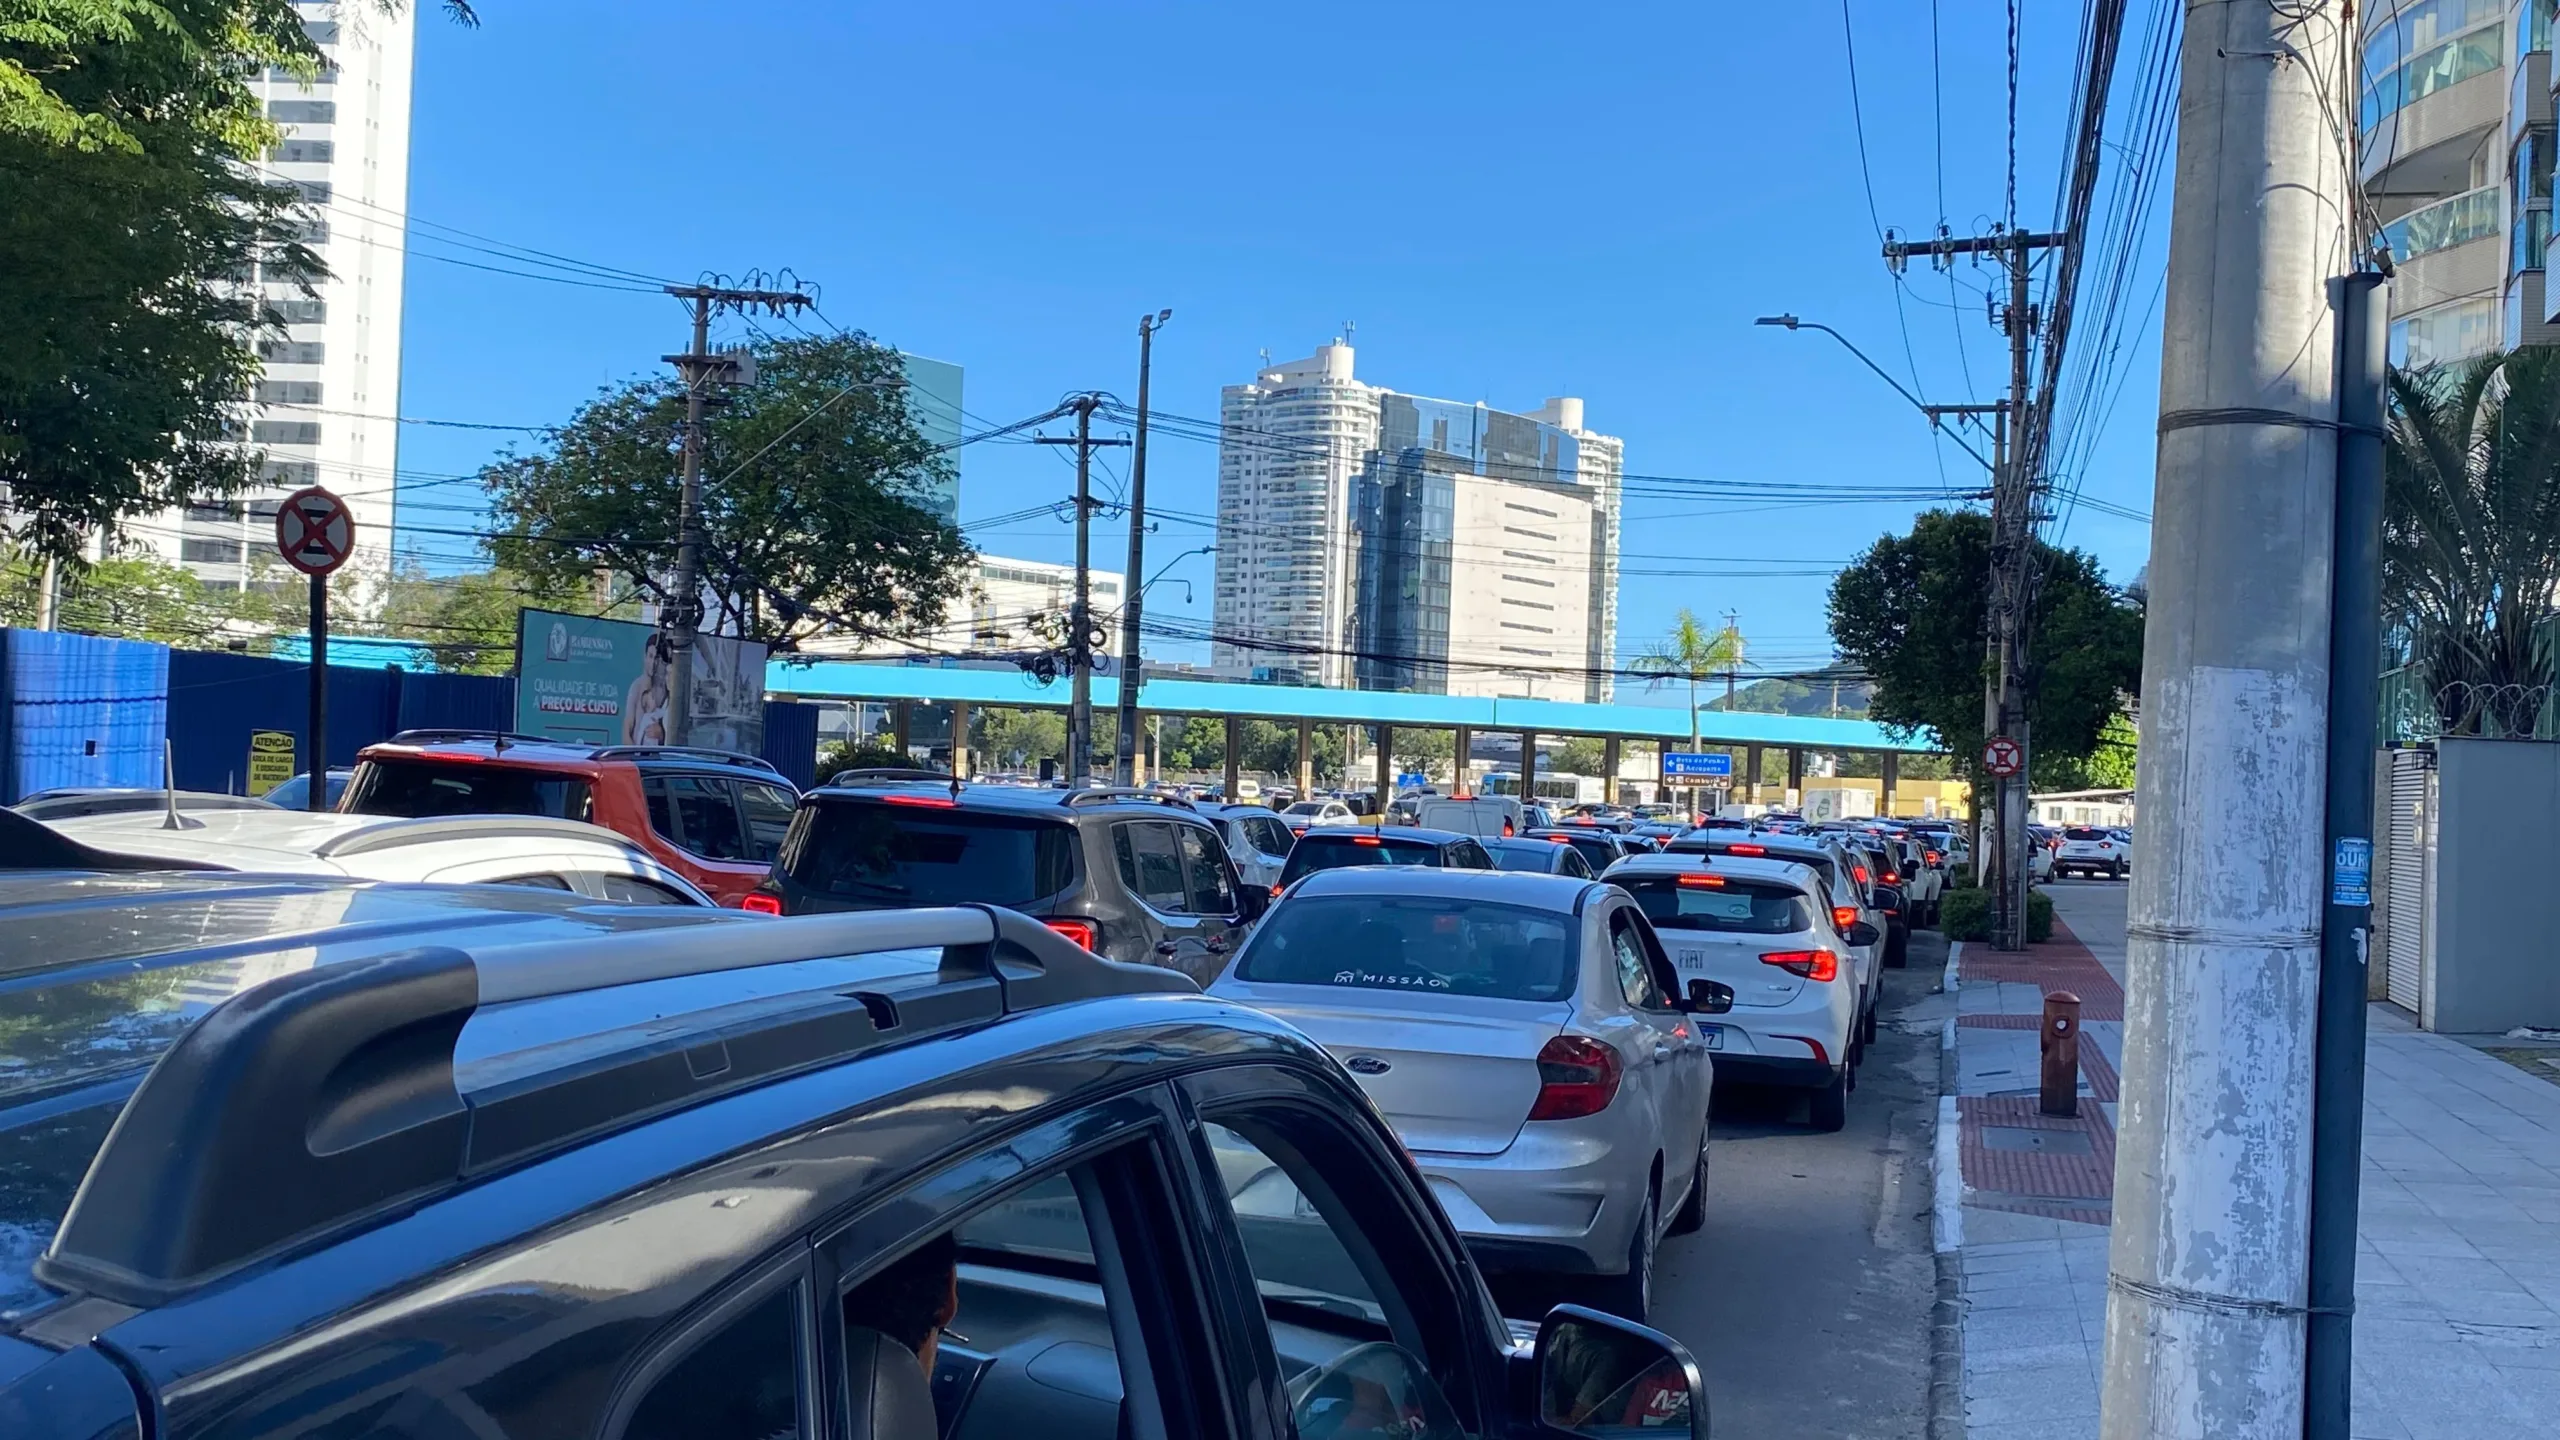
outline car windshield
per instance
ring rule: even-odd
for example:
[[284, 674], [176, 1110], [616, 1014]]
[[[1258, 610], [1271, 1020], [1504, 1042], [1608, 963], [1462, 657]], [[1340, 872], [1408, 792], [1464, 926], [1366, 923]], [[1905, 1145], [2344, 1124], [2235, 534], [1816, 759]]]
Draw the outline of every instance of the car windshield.
[[510, 764], [493, 764], [474, 758], [446, 760], [424, 756], [415, 758], [369, 759], [361, 763], [350, 781], [341, 808], [354, 813], [409, 817], [491, 814], [539, 816], [585, 821], [592, 817], [592, 789], [586, 777]]
[[1310, 833], [1292, 848], [1281, 881], [1284, 886], [1312, 872], [1335, 868], [1387, 865], [1439, 866], [1442, 862], [1439, 845], [1427, 842], [1371, 835], [1318, 836]]
[[1484, 843], [1497, 868], [1502, 870], [1550, 873], [1555, 869], [1553, 847], [1547, 842], [1491, 840]]
[[1289, 807], [1285, 813], [1295, 815], [1319, 815], [1334, 807], [1330, 802], [1300, 802]]
[[1415, 990], [1549, 1003], [1569, 997], [1572, 990], [1572, 917], [1523, 907], [1444, 896], [1300, 896], [1276, 906], [1261, 924], [1238, 963], [1237, 978], [1250, 982], [1366, 989]]
[[779, 868], [793, 881], [842, 900], [884, 907], [976, 903], [1021, 907], [1052, 899], [1075, 883], [1076, 830], [1064, 819], [866, 800], [830, 800], [811, 805], [804, 834], [784, 852]]
[[1686, 874], [1676, 875], [1615, 877], [1615, 883], [1630, 893], [1657, 929], [1776, 935], [1812, 930], [1812, 910], [1801, 891], [1775, 883], [1717, 876]]

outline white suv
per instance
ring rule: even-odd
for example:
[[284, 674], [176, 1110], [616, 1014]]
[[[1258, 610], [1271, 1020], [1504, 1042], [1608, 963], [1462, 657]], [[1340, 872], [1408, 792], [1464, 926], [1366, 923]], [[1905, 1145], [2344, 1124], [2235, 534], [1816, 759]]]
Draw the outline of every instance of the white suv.
[[1862, 1017], [1852, 947], [1877, 943], [1875, 927], [1855, 920], [1845, 934], [1837, 927], [1825, 880], [1811, 865], [1773, 858], [1664, 854], [1628, 858], [1611, 867], [1603, 878], [1630, 893], [1650, 921], [1682, 984], [1702, 978], [1732, 987], [1732, 1010], [1700, 1026], [1723, 1080], [1810, 1090], [1814, 1129], [1836, 1132], [1845, 1125]]
[[2130, 847], [2107, 828], [2071, 827], [2063, 831], [2059, 849], [2054, 858], [2052, 869], [2057, 876], [2079, 873], [2121, 880], [2125, 875], [2130, 857]]
[[576, 821], [521, 816], [398, 817], [332, 812], [303, 812], [272, 809], [183, 812], [174, 829], [165, 814], [131, 813], [65, 819], [50, 826], [60, 834], [96, 849], [128, 856], [174, 859], [205, 867], [244, 872], [335, 875], [361, 879], [456, 884], [509, 884], [568, 891], [611, 903], [710, 906], [711, 898], [629, 839], [614, 831]]

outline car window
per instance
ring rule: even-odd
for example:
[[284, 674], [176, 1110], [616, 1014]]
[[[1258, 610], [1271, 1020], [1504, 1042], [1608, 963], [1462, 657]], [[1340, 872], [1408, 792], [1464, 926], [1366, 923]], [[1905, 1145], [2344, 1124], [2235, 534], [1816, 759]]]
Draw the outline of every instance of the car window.
[[1188, 881], [1189, 905], [1194, 913], [1206, 915], [1231, 915], [1237, 913], [1238, 907], [1224, 852], [1209, 835], [1190, 825], [1169, 826], [1174, 831]]
[[1668, 1010], [1669, 1001], [1657, 984], [1646, 949], [1626, 913], [1621, 909], [1610, 920], [1611, 943], [1623, 997], [1631, 1007], [1648, 1010]]
[[552, 889], [570, 891], [574, 888], [568, 879], [558, 874], [545, 872], [526, 874], [495, 879], [484, 883]]
[[1286, 857], [1296, 840], [1284, 823], [1275, 818], [1256, 817], [1245, 822], [1256, 848], [1266, 855]]
[[1553, 856], [1547, 847], [1537, 842], [1498, 842], [1488, 849], [1495, 868], [1508, 871], [1539, 873], [1550, 873], [1553, 865]]
[[366, 760], [359, 765], [340, 807], [350, 813], [413, 817], [488, 814], [543, 816], [585, 821], [592, 817], [592, 789], [585, 777], [512, 765], [493, 765], [474, 757], [452, 760], [404, 757]]
[[1310, 873], [1323, 869], [1385, 865], [1412, 865], [1439, 867], [1442, 861], [1441, 847], [1436, 843], [1356, 833], [1325, 835], [1312, 833], [1294, 845], [1280, 882], [1285, 886]]
[[788, 878], [839, 899], [887, 906], [980, 903], [1034, 908], [1074, 885], [1078, 833], [1065, 819], [974, 811], [945, 804], [896, 804], [864, 798], [816, 802], [802, 834], [776, 863]]
[[676, 840], [688, 853], [711, 860], [747, 860], [749, 856], [733, 783], [723, 777], [673, 775], [666, 778], [666, 789], [679, 833]]
[[797, 809], [796, 797], [780, 787], [755, 781], [738, 781], [737, 789], [746, 832], [747, 859], [768, 864], [773, 861]]
[[594, 893], [610, 903], [653, 905], [699, 905], [698, 901], [672, 887], [647, 878], [611, 872], [594, 872], [588, 877]]
[[1813, 929], [1812, 911], [1801, 892], [1791, 886], [1692, 872], [1673, 875], [1618, 876], [1615, 881], [1633, 897], [1642, 911], [1658, 929], [1749, 934], [1785, 934]]
[[1480, 843], [1472, 839], [1462, 839], [1451, 846], [1450, 864], [1462, 868], [1495, 868], [1491, 857]]
[[662, 775], [644, 775], [642, 785], [650, 826], [657, 835], [671, 843], [681, 844], [681, 834], [669, 800], [666, 777]]
[[1572, 917], [1545, 910], [1447, 897], [1300, 895], [1274, 907], [1257, 927], [1238, 963], [1237, 978], [1250, 982], [1447, 993], [1550, 1003], [1570, 997], [1573, 990]]
[[1172, 823], [1160, 821], [1122, 821], [1112, 827], [1115, 856], [1122, 881], [1141, 901], [1159, 912], [1177, 914], [1191, 912], [1191, 902]]
[[[1463, 1336], [1443, 1284], [1397, 1278], [1417, 1268], [1419, 1243], [1399, 1244], [1394, 1213], [1347, 1136], [1301, 1137], [1249, 1117], [1221, 1115], [1201, 1128], [1215, 1171], [1224, 1189], [1267, 1322], [1310, 1328], [1367, 1344], [1346, 1357], [1364, 1361], [1355, 1374], [1299, 1375], [1290, 1399], [1300, 1438], [1392, 1432], [1406, 1440], [1460, 1440], [1472, 1427], [1449, 1398], [1471, 1403]], [[1304, 1119], [1290, 1130], [1335, 1129], [1331, 1123]], [[1363, 1424], [1364, 1413], [1382, 1408], [1393, 1420]]]
[[1555, 873], [1576, 878], [1594, 878], [1596, 873], [1575, 848], [1564, 847]]
[[698, 1440], [706, 1436], [791, 1437], [805, 1434], [807, 1382], [800, 1366], [802, 1289], [794, 1284], [773, 1293], [691, 1343], [690, 1351], [657, 1377], [622, 1426], [622, 1440]]

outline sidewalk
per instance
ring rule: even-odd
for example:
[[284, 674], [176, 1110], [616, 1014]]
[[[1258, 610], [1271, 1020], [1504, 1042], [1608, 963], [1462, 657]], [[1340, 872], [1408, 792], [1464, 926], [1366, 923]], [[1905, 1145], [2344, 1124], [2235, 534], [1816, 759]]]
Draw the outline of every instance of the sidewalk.
[[[1954, 1083], [1941, 1108], [1938, 1245], [1960, 1255], [1964, 1412], [1971, 1440], [2062, 1440], [2097, 1435], [2119, 1066], [2122, 1058], [2124, 886], [2057, 886], [2055, 939], [2016, 957], [1967, 944], [1953, 963], [1957, 1017], [1946, 1027]], [[2458, 1042], [2416, 1031], [2401, 1012], [2380, 1004], [2371, 1011], [2357, 1293], [2355, 1435], [2380, 1440], [2487, 1440], [2560, 1435], [2560, 1087]], [[2081, 1116], [2063, 1121], [2037, 1112], [2038, 1028], [2044, 991], [2067, 988], [2083, 998]]]

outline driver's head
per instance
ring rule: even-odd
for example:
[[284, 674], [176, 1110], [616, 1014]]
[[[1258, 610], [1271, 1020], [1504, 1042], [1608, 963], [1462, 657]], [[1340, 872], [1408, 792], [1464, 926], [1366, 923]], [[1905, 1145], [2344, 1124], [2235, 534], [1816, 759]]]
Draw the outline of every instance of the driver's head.
[[846, 1326], [875, 1329], [915, 1351], [927, 1377], [932, 1375], [939, 1337], [956, 1312], [958, 1244], [952, 1235], [945, 1233], [932, 1238], [849, 1292], [844, 1303]]

